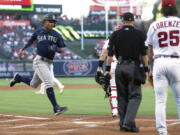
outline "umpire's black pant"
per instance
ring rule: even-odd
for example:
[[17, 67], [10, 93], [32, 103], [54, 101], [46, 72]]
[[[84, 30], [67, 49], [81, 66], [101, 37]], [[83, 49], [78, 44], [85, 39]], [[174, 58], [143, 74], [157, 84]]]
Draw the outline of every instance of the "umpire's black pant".
[[142, 95], [141, 94], [141, 84], [138, 84], [134, 82], [134, 74], [136, 69], [135, 67], [135, 63], [133, 63], [129, 61], [124, 61], [117, 65], [115, 73], [115, 76], [117, 88], [118, 103], [120, 119], [120, 126], [126, 125], [127, 126], [132, 127], [136, 126], [135, 123], [135, 118], [140, 104]]

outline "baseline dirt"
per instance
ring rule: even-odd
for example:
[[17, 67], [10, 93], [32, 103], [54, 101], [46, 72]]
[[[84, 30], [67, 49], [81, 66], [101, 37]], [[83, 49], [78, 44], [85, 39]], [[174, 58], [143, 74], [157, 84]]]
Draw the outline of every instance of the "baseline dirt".
[[[101, 88], [101, 86], [96, 84], [67, 84], [66, 86], [65, 84], [65, 89], [78, 89], [93, 88]], [[18, 85], [13, 87], [5, 86], [0, 86], [0, 90], [20, 90], [25, 89], [23, 90], [28, 90], [33, 89], [29, 86], [25, 85]], [[142, 87], [147, 87], [151, 85], [149, 84], [144, 84], [146, 85], [142, 85]]]
[[[117, 118], [113, 118], [109, 115], [67, 115], [51, 116], [43, 115], [39, 116], [35, 115], [31, 116], [24, 115], [22, 116], [16, 115], [12, 115], [0, 114], [0, 135], [129, 135], [133, 134], [134, 135], [157, 135], [157, 132], [155, 130], [155, 122], [153, 117], [148, 117], [142, 116], [137, 118], [137, 123], [140, 128], [141, 132], [137, 133], [132, 133], [122, 132], [119, 130], [118, 123], [119, 119]], [[168, 122], [167, 121], [168, 127], [168, 129], [171, 135], [179, 135], [180, 130], [179, 125], [180, 123], [177, 122], [174, 117], [169, 117], [167, 118], [172, 120]]]

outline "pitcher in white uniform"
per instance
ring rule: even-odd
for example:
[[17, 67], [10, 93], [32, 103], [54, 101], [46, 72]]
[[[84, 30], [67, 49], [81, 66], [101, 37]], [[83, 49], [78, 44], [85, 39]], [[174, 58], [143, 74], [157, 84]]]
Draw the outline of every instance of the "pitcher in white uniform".
[[168, 85], [170, 85], [173, 91], [178, 111], [178, 116], [180, 120], [180, 18], [176, 17], [177, 13], [176, 5], [176, 1], [174, 0], [162, 0], [162, 11], [161, 11], [164, 17], [163, 17], [151, 24], [147, 34], [147, 43], [149, 46], [149, 53], [154, 59], [153, 71], [152, 71], [155, 95], [155, 107], [156, 125], [157, 131], [158, 131], [160, 135], [168, 135], [167, 127], [166, 122], [166, 113], [167, 89]]

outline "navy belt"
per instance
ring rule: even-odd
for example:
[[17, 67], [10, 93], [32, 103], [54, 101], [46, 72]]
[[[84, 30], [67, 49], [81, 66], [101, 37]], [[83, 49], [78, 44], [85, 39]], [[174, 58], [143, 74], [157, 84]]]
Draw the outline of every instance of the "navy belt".
[[41, 58], [39, 59], [45, 62], [52, 63], [53, 63], [53, 60], [51, 60], [47, 58], [40, 56]]

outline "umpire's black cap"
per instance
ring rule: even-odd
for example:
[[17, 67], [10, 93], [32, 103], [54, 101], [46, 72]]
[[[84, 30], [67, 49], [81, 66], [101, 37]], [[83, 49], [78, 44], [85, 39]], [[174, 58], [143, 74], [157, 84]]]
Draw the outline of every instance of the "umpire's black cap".
[[54, 15], [52, 14], [46, 14], [45, 16], [44, 14], [43, 21], [43, 22], [48, 21], [53, 21], [55, 23], [58, 21], [56, 20]]
[[123, 16], [123, 21], [134, 21], [134, 15], [132, 13], [128, 12], [126, 13], [124, 13]]

